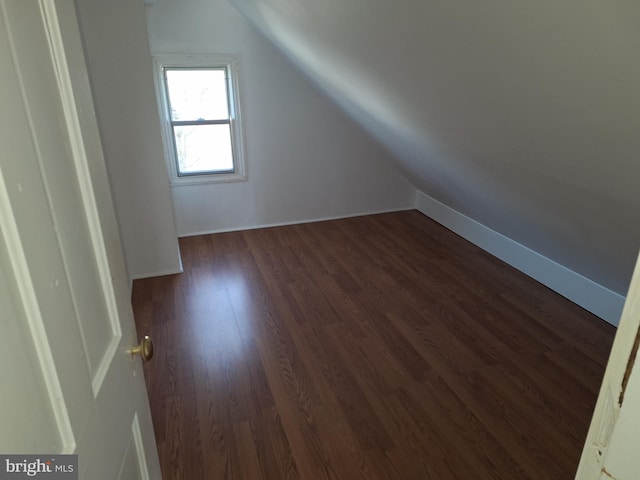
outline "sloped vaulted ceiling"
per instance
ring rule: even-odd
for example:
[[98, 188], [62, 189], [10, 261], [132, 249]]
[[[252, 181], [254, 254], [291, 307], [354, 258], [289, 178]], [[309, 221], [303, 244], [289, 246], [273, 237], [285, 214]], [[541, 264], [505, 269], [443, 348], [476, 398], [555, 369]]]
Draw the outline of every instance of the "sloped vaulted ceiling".
[[271, 40], [321, 88], [391, 150], [400, 167], [418, 189], [466, 215], [618, 293], [625, 294], [640, 241], [640, 3], [636, 0], [436, 0], [230, 0], [232, 4]]

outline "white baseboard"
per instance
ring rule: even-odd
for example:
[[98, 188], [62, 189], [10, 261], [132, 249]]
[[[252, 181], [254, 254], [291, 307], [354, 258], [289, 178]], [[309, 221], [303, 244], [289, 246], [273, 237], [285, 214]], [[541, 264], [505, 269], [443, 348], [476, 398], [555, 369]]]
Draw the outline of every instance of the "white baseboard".
[[[370, 212], [363, 212], [346, 215], [343, 215], [286, 222], [246, 226], [238, 226], [230, 228], [216, 229], [208, 231], [181, 233], [178, 237], [186, 237], [219, 233], [248, 230], [281, 226], [309, 223], [347, 218], [384, 213], [410, 210], [413, 209], [409, 206], [406, 208], [391, 209], [385, 210], [381, 210]], [[134, 280], [183, 273], [182, 262], [180, 258], [180, 264], [179, 269], [172, 269], [129, 276], [129, 292], [131, 296]]]
[[183, 273], [182, 264], [180, 261], [180, 269], [170, 269], [154, 272], [134, 275], [129, 278], [129, 292], [131, 296], [133, 285], [134, 280], [170, 275], [179, 274]]
[[229, 228], [225, 228], [203, 231], [179, 233], [179, 238], [203, 235], [250, 230], [283, 226], [309, 223], [350, 218], [362, 216], [411, 210], [413, 209], [410, 205], [405, 208], [400, 208], [383, 210], [369, 211], [350, 214], [300, 220], [283, 222], [254, 225], [242, 225]]
[[183, 268], [177, 269], [170, 269], [154, 272], [139, 274], [131, 276], [131, 283], [135, 280], [149, 278], [183, 273]]
[[593, 281], [487, 227], [421, 192], [416, 193], [416, 209], [486, 251], [531, 277], [611, 324], [617, 327], [626, 298]]

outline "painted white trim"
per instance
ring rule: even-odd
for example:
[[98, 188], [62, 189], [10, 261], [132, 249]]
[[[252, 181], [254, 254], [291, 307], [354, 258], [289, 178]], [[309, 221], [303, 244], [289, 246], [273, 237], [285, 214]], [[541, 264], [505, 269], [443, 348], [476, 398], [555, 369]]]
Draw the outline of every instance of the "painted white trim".
[[[248, 180], [246, 150], [243, 129], [242, 112], [239, 89], [240, 62], [238, 54], [215, 53], [205, 54], [166, 54], [154, 53], [153, 57], [155, 90], [162, 129], [161, 130], [166, 162], [169, 174], [170, 187], [175, 187], [219, 183], [242, 182]], [[164, 71], [165, 67], [189, 67], [194, 68], [205, 67], [224, 67], [229, 74], [228, 85], [230, 123], [232, 138], [233, 160], [235, 171], [231, 173], [213, 173], [197, 175], [179, 176], [178, 167], [174, 145], [174, 135], [169, 116], [169, 101], [164, 79]]]
[[132, 428], [132, 435], [135, 447], [138, 463], [140, 475], [140, 480], [149, 480], [150, 478], [149, 471], [145, 454], [144, 444], [137, 412], [136, 412], [133, 419]]
[[[640, 325], [640, 256], [636, 263], [618, 330], [615, 337], [595, 408], [578, 467], [575, 480], [593, 480], [603, 478], [614, 478], [602, 476], [603, 469], [607, 463], [607, 455], [610, 445], [615, 453], [615, 433], [621, 409], [629, 408], [629, 398], [626, 394], [620, 404], [620, 396]], [[640, 365], [637, 358], [630, 375], [638, 374], [636, 370]]]
[[181, 269], [169, 269], [158, 271], [141, 274], [137, 274], [130, 277], [130, 285], [132, 288], [132, 282], [135, 280], [169, 275], [180, 274], [184, 272], [181, 265]]
[[367, 212], [362, 212], [344, 215], [331, 216], [293, 221], [274, 223], [255, 225], [240, 226], [228, 228], [178, 234], [180, 238], [202, 235], [240, 231], [253, 230], [257, 229], [311, 223], [359, 217], [363, 216], [397, 212], [402, 211], [413, 210], [413, 208], [398, 208]]
[[[11, 206], [10, 199], [2, 171], [0, 169], [0, 234], [4, 235], [6, 246], [14, 273], [16, 283], [34, 344], [36, 354], [62, 444], [62, 453], [71, 454], [76, 450], [76, 442], [59, 377], [55, 366], [53, 354], [48, 340], [44, 320], [38, 301], [33, 281], [31, 277], [25, 252], [23, 248], [18, 226]], [[27, 104], [26, 94], [21, 72], [18, 66], [15, 46], [12, 35], [8, 35], [8, 39], [21, 93], [23, 104]], [[4, 3], [0, 3], [5, 31], [10, 32], [6, 7]], [[33, 122], [28, 109], [24, 108], [31, 131], [33, 132]], [[34, 147], [40, 157], [37, 144], [34, 139]]]
[[53, 356], [44, 324], [44, 319], [38, 303], [37, 297], [31, 277], [25, 253], [22, 247], [19, 231], [12, 209], [3, 174], [0, 169], [0, 232], [4, 237], [19, 293], [34, 344], [36, 354], [62, 444], [62, 453], [72, 454], [77, 446], [59, 377], [56, 370]]
[[585, 277], [472, 219], [425, 194], [418, 191], [416, 195], [416, 209], [471, 242], [587, 310], [613, 325], [618, 325], [625, 301], [625, 297]]
[[[56, 9], [52, 2], [41, 1], [41, 7], [57, 81], [66, 124], [79, 187], [90, 237], [102, 288], [104, 295], [107, 313], [113, 335], [96, 369], [91, 365], [93, 395], [97, 396], [118, 348], [122, 334], [116, 298], [112, 282], [112, 275], [100, 220], [99, 212], [95, 197], [84, 140], [73, 89]], [[82, 333], [82, 325], [78, 323]]]

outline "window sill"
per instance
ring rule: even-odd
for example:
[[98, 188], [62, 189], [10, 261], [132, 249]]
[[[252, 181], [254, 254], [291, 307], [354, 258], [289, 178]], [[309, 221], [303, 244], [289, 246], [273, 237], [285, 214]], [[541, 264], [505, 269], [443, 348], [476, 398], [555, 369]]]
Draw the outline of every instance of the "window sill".
[[239, 173], [229, 173], [227, 174], [220, 174], [198, 175], [178, 177], [174, 177], [170, 179], [170, 187], [178, 187], [198, 185], [224, 183], [243, 182], [248, 180], [247, 176]]

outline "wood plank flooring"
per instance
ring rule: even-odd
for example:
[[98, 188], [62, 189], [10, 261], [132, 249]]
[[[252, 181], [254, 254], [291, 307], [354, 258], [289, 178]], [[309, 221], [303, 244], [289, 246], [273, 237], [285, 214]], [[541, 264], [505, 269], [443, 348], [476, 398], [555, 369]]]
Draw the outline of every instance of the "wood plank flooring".
[[414, 210], [325, 222], [185, 238], [180, 241], [185, 274], [135, 281], [132, 300], [139, 334], [150, 334], [155, 341], [156, 357], [144, 367], [164, 480], [263, 479], [422, 479], [561, 480], [573, 478], [614, 335], [614, 328], [467, 242]]

